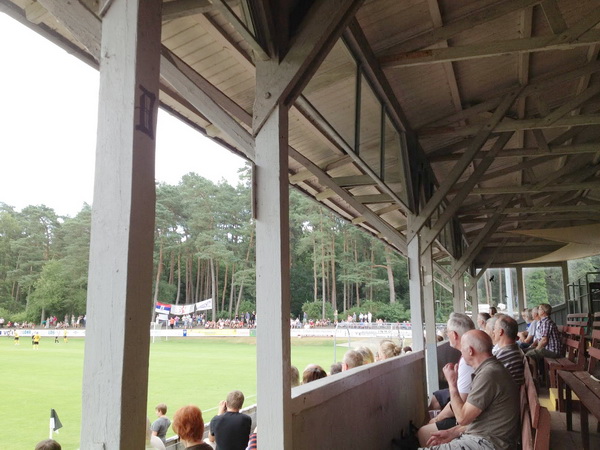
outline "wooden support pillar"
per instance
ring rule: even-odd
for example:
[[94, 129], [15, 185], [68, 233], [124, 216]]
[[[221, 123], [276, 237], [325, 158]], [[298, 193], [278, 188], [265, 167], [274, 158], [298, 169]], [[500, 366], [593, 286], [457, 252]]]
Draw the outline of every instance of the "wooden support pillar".
[[100, 89], [95, 180], [89, 268], [86, 335], [82, 395], [81, 449], [129, 449], [144, 448], [147, 412], [146, 408], [152, 298], [153, 246], [155, 209], [155, 140], [159, 79], [159, 58], [161, 27], [161, 0], [113, 0], [106, 9], [102, 25], [100, 73]]
[[[424, 321], [423, 306], [423, 295], [422, 291], [423, 275], [421, 268], [421, 257], [419, 245], [419, 236], [417, 233], [408, 244], [407, 248], [409, 271], [409, 285], [410, 305], [412, 329], [412, 348], [416, 351], [424, 349], [424, 340], [423, 325]], [[409, 221], [412, 219], [409, 215]]]
[[453, 284], [453, 300], [454, 312], [465, 313], [464, 288], [464, 283], [463, 274], [464, 273], [460, 272], [452, 278]]
[[257, 421], [261, 426], [261, 448], [272, 450], [283, 450], [292, 448], [290, 363], [290, 271], [289, 238], [288, 135], [288, 109], [280, 103], [271, 113], [256, 137], [256, 178], [255, 182], [257, 203], [256, 214], [256, 274], [257, 318], [259, 325], [257, 332], [257, 378], [258, 400]]
[[470, 282], [469, 295], [471, 299], [471, 303], [472, 317], [477, 317], [479, 313], [479, 307], [478, 292], [477, 285], [478, 279], [475, 275], [470, 277]]
[[527, 308], [526, 293], [523, 274], [523, 266], [516, 266], [517, 282], [517, 286], [518, 306], [519, 312], [526, 308]]
[[437, 339], [435, 313], [434, 282], [433, 281], [433, 264], [431, 250], [431, 245], [421, 254], [421, 264], [423, 276], [422, 284], [424, 317], [425, 321], [426, 368], [427, 372], [428, 392], [430, 394], [439, 389], [439, 372], [437, 354]]
[[[569, 304], [568, 303], [569, 297], [569, 290], [568, 286], [569, 282], [569, 277], [568, 262], [564, 260], [561, 264], [561, 265], [563, 284], [565, 303]], [[588, 312], [592, 312], [591, 310]]]

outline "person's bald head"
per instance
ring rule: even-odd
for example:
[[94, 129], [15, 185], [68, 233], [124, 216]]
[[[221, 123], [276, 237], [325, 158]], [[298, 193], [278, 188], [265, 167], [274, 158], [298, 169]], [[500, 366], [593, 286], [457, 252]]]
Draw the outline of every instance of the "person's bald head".
[[480, 330], [473, 330], [463, 334], [461, 341], [461, 352], [464, 359], [471, 367], [476, 368], [485, 360], [492, 356], [492, 351], [493, 345], [491, 337], [486, 333]]

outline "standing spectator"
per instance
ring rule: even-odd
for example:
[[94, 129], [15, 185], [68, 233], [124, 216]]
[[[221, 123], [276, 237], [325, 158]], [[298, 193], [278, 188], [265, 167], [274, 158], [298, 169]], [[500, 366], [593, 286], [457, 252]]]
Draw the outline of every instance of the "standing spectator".
[[218, 414], [210, 421], [210, 429], [209, 440], [216, 443], [216, 450], [245, 450], [248, 443], [251, 430], [252, 421], [249, 415], [240, 413], [244, 400], [244, 394], [240, 391], [236, 390], [229, 393], [226, 400], [220, 402]]
[[151, 430], [153, 435], [159, 437], [164, 444], [166, 444], [166, 434], [172, 422], [166, 417], [167, 409], [167, 405], [163, 403], [159, 403], [155, 408], [157, 419], [152, 423]]
[[176, 411], [173, 417], [173, 429], [184, 443], [186, 449], [191, 450], [212, 450], [212, 447], [208, 444], [203, 442], [204, 427], [204, 423], [201, 411], [197, 406], [189, 405], [181, 408]]

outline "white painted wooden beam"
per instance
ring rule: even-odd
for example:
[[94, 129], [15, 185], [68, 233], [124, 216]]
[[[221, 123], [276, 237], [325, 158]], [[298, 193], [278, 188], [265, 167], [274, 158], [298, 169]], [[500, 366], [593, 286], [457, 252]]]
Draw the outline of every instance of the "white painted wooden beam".
[[114, 0], [105, 14], [102, 25], [102, 54], [111, 56], [100, 60], [100, 93], [97, 150], [91, 235], [87, 309], [88, 317], [86, 332], [82, 394], [81, 448], [92, 449], [143, 448], [146, 436], [146, 406], [150, 339], [148, 329], [151, 320], [154, 223], [155, 217], [155, 139], [159, 89], [161, 13], [161, 0]]
[[288, 164], [288, 110], [280, 105], [274, 109], [256, 139], [256, 275], [257, 316], [260, 323], [257, 333], [257, 393], [260, 405], [257, 411], [257, 422], [268, 425], [261, 428], [261, 448], [286, 450], [292, 448], [292, 429], [290, 372], [291, 360], [289, 325], [290, 307], [289, 203]]
[[432, 260], [431, 246], [429, 249], [421, 254], [421, 266], [423, 271], [422, 288], [423, 311], [425, 326], [426, 365], [428, 390], [430, 395], [439, 389], [439, 370], [437, 358], [437, 342], [434, 288], [433, 259]]
[[253, 125], [254, 134], [258, 133], [272, 110], [279, 103], [291, 105], [309, 81], [321, 63], [340, 36], [364, 0], [316, 0], [305, 18], [300, 29], [294, 38], [294, 43], [280, 63], [262, 64], [257, 67], [257, 79], [265, 79], [257, 87], [255, 99]]

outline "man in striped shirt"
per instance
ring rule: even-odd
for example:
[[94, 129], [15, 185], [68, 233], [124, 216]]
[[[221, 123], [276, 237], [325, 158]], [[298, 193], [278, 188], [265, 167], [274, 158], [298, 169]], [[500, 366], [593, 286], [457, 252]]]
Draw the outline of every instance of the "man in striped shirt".
[[494, 344], [498, 345], [498, 350], [495, 355], [498, 360], [507, 368], [517, 385], [524, 385], [524, 355], [516, 342], [518, 330], [518, 324], [512, 317], [503, 314], [498, 317], [494, 326], [493, 337]]

